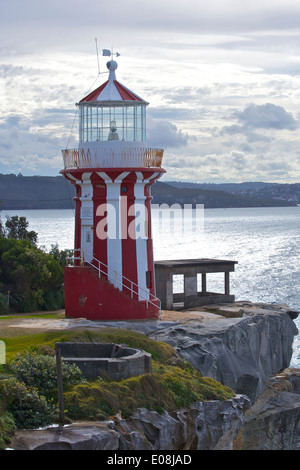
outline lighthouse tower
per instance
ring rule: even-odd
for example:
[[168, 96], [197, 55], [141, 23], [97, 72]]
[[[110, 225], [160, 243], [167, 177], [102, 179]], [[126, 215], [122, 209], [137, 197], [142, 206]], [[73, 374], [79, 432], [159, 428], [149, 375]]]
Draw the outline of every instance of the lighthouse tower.
[[65, 268], [65, 316], [74, 318], [83, 317], [92, 320], [121, 320], [158, 318], [161, 304], [155, 295], [154, 263], [151, 230], [151, 185], [166, 171], [161, 168], [163, 150], [148, 148], [146, 144], [146, 107], [148, 103], [116, 80], [117, 61], [111, 60], [106, 64], [109, 71], [108, 80], [77, 103], [79, 110], [79, 144], [77, 149], [63, 150], [64, 168], [60, 173], [76, 187], [75, 204], [75, 228], [74, 265]]

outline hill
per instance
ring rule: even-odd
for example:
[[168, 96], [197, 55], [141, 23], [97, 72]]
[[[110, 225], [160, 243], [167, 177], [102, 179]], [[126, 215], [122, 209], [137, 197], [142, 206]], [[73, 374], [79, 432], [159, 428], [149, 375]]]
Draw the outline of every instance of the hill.
[[13, 174], [0, 175], [0, 208], [8, 210], [21, 209], [66, 209], [74, 207], [74, 203], [73, 199], [75, 192], [73, 186], [61, 176], [52, 177], [44, 176], [37, 176], [27, 177], [20, 174], [17, 176]]
[[[288, 185], [261, 183], [247, 183], [223, 185], [215, 184], [208, 185], [193, 183], [171, 182], [158, 182], [152, 186], [153, 204], [165, 204], [171, 205], [176, 203], [181, 205], [188, 204], [203, 204], [207, 208], [255, 207], [295, 206], [300, 200], [300, 184]], [[55, 177], [45, 176], [26, 176], [11, 174], [0, 174], [0, 210], [35, 209], [68, 209], [74, 207], [74, 186], [59, 175]]]
[[294, 201], [290, 201], [275, 199], [270, 198], [272, 197], [255, 197], [251, 195], [243, 194], [235, 194], [220, 190], [214, 189], [202, 189], [198, 185], [191, 187], [184, 186], [180, 187], [173, 186], [171, 183], [166, 183], [158, 182], [153, 187], [152, 191], [153, 199], [152, 203], [161, 204], [166, 203], [170, 205], [177, 203], [181, 205], [186, 204], [204, 204], [205, 208], [218, 208], [251, 207], [267, 207], [290, 206], [294, 206], [298, 204]]
[[257, 182], [229, 183], [218, 184], [210, 183], [211, 184], [203, 183], [192, 183], [173, 181], [168, 182], [168, 184], [181, 189], [185, 188], [196, 189], [201, 189], [213, 191], [223, 191], [235, 195], [244, 196], [262, 200], [269, 200], [286, 201], [298, 204], [300, 203], [300, 183], [288, 184]]

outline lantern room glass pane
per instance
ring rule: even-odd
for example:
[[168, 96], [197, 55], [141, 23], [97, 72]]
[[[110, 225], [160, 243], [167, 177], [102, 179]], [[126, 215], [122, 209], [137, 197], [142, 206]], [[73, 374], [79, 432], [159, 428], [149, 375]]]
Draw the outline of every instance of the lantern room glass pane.
[[146, 104], [138, 105], [106, 106], [97, 104], [93, 105], [80, 105], [80, 123], [79, 138], [81, 142], [114, 140], [137, 141], [145, 141], [146, 132], [145, 125], [145, 110]]

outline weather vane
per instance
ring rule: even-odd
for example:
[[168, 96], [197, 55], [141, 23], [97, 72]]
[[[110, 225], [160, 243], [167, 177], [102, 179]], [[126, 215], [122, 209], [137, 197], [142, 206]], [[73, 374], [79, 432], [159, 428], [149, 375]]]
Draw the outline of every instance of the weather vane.
[[121, 55], [117, 52], [113, 53], [113, 47], [112, 50], [106, 49], [102, 49], [102, 56], [111, 56], [112, 60], [113, 60], [114, 57], [113, 56], [119, 57]]
[[[107, 49], [102, 49], [102, 56], [111, 56], [111, 60], [114, 60], [114, 56], [119, 57], [120, 55], [120, 53], [116, 52], [114, 54], [113, 50], [113, 46], [111, 50]], [[98, 51], [98, 46], [97, 37], [95, 38], [96, 48], [97, 59], [98, 67], [98, 74], [100, 74], [99, 56]]]

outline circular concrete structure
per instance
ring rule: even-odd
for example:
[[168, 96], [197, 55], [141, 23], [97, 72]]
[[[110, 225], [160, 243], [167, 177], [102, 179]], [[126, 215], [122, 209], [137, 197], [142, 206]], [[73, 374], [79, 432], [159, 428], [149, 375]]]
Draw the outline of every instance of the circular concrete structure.
[[107, 378], [118, 380], [125, 379], [134, 376], [138, 376], [152, 371], [152, 356], [147, 352], [129, 347], [125, 345], [121, 345], [112, 343], [94, 343], [72, 342], [55, 343], [56, 352], [59, 348], [62, 357], [65, 362], [77, 365], [86, 379], [94, 379], [98, 377]]

